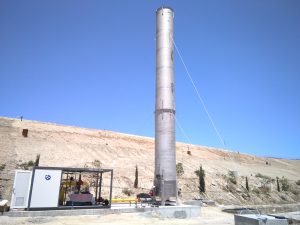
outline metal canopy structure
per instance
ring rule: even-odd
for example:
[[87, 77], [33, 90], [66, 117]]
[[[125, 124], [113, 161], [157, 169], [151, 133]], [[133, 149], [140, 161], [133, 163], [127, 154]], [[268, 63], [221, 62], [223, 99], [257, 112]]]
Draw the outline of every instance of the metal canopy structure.
[[[91, 208], [110, 208], [111, 206], [112, 193], [113, 171], [112, 169], [97, 168], [80, 168], [58, 167], [34, 167], [32, 173], [31, 183], [29, 191], [28, 205], [27, 210], [56, 209], [68, 209]], [[103, 191], [103, 187], [110, 189], [106, 193], [107, 199], [102, 198]], [[110, 177], [106, 177], [106, 181], [110, 184], [103, 185], [105, 173]]]

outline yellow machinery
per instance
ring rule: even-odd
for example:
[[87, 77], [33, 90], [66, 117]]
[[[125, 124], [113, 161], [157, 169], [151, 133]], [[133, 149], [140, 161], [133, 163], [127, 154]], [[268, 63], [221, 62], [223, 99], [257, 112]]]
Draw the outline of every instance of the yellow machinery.
[[[77, 182], [73, 180], [74, 181], [68, 180], [70, 181], [64, 181], [61, 183], [59, 195], [59, 204], [62, 205], [66, 200], [67, 196], [71, 193], [76, 191], [76, 186], [78, 186]], [[79, 186], [81, 190], [88, 191], [89, 189], [89, 183], [85, 181], [82, 181], [80, 186]]]

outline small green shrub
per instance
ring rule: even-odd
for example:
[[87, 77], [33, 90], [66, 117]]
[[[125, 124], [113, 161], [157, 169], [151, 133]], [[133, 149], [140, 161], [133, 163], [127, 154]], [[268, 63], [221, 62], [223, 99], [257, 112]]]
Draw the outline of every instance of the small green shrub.
[[256, 177], [268, 180], [272, 181], [273, 180], [270, 176], [264, 175], [260, 173], [256, 173], [255, 176]]
[[205, 192], [205, 172], [202, 168], [202, 166], [201, 164], [199, 170], [194, 171], [194, 173], [198, 176], [199, 180], [199, 187], [198, 185], [199, 192], [200, 194]]
[[235, 184], [236, 186], [237, 182], [236, 176], [235, 176], [233, 171], [229, 171], [228, 174], [228, 179], [227, 177], [228, 181], [229, 181], [233, 184]]
[[228, 183], [228, 185], [226, 186], [229, 192], [234, 193], [236, 192], [236, 185], [233, 183]]
[[17, 167], [21, 169], [28, 170], [29, 170], [29, 168], [34, 166], [35, 164], [31, 159], [30, 161], [19, 164], [17, 164]]
[[281, 195], [280, 198], [284, 201], [288, 201], [286, 197], [283, 195]]
[[134, 188], [138, 188], [138, 166], [136, 165], [135, 175]]
[[228, 179], [231, 183], [236, 185], [237, 183], [237, 182], [236, 178], [230, 177]]
[[277, 191], [280, 192], [280, 188], [279, 179], [280, 178], [276, 177], [277, 185]]
[[0, 164], [0, 172], [4, 170], [6, 166], [6, 164]]
[[101, 168], [102, 166], [102, 165], [101, 161], [97, 160], [92, 161], [94, 162], [87, 162], [84, 164], [84, 168]]
[[246, 188], [248, 192], [249, 190], [249, 188], [248, 179], [246, 175]]
[[95, 160], [92, 162], [92, 166], [95, 168], [101, 168], [102, 166], [102, 165], [101, 161], [97, 160]]
[[176, 166], [176, 170], [177, 176], [182, 176], [184, 173], [184, 171], [182, 163], [177, 163]]
[[34, 166], [39, 166], [40, 156], [40, 154], [37, 154], [36, 159], [34, 163]]
[[271, 177], [264, 175], [263, 175], [259, 173], [258, 172], [255, 176], [255, 177], [263, 179], [262, 180], [262, 185], [265, 186], [268, 184], [275, 182], [275, 179], [272, 179]]
[[283, 191], [289, 191], [290, 187], [290, 186], [287, 179], [283, 177], [281, 180], [280, 178], [281, 188]]
[[122, 193], [123, 193], [128, 196], [132, 195], [134, 192], [128, 188], [124, 188], [122, 191]]

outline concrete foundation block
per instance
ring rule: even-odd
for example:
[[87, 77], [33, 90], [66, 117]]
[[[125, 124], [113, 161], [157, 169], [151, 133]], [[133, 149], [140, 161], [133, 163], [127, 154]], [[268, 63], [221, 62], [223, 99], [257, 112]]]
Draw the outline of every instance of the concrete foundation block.
[[146, 213], [145, 211], [145, 216], [155, 217], [162, 218], [171, 218], [184, 219], [188, 218], [199, 217], [201, 214], [201, 207], [197, 206], [185, 205], [181, 206], [163, 206], [147, 209]]
[[242, 215], [234, 215], [234, 217], [235, 225], [288, 225], [288, 220], [286, 219], [282, 219], [276, 218], [272, 216], [262, 215], [249, 214], [246, 214]]
[[180, 206], [164, 206], [156, 207], [134, 208], [125, 207], [123, 208], [99, 209], [91, 209], [59, 210], [54, 210], [32, 211], [10, 211], [7, 215], [11, 217], [41, 217], [65, 216], [88, 215], [104, 215], [108, 214], [131, 213], [140, 213], [146, 216], [156, 217], [163, 218], [175, 218], [182, 219], [200, 216], [201, 212], [201, 207], [197, 206], [184, 205]]

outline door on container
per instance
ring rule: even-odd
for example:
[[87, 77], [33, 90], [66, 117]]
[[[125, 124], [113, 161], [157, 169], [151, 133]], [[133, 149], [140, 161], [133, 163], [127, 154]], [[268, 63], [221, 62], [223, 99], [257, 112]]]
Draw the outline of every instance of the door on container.
[[31, 177], [31, 171], [27, 171], [17, 170], [15, 173], [14, 185], [13, 187], [11, 204], [11, 208], [27, 208], [29, 192]]
[[35, 168], [33, 182], [31, 199], [30, 201], [29, 208], [49, 208], [58, 207], [58, 202], [62, 171], [61, 170], [45, 169], [38, 169], [40, 168], [36, 169]]

